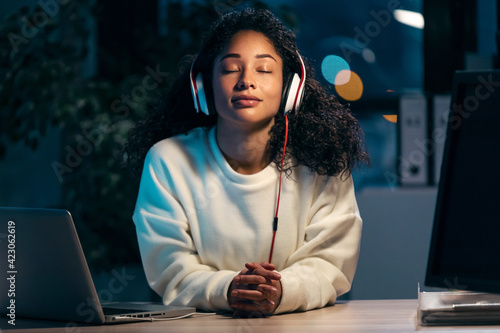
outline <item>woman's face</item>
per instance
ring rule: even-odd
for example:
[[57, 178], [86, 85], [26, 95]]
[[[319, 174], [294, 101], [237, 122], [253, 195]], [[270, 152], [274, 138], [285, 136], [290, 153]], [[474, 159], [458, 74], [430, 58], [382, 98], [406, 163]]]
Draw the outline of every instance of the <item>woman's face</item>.
[[213, 79], [214, 102], [219, 118], [219, 125], [222, 121], [226, 125], [244, 127], [267, 126], [274, 118], [279, 109], [281, 100], [283, 80], [283, 60], [277, 53], [274, 47], [263, 34], [255, 31], [247, 30], [236, 33], [215, 60], [214, 64]]

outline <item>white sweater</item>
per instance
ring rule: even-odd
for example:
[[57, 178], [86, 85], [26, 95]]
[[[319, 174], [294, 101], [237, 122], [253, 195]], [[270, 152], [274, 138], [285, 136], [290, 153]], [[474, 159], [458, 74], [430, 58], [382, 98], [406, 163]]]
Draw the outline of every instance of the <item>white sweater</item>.
[[[272, 237], [272, 227], [275, 210], [279, 173], [273, 163], [256, 174], [244, 175], [235, 172], [226, 161], [216, 144], [215, 127], [207, 131], [198, 127], [188, 133], [163, 140], [152, 147], [146, 158], [133, 220], [136, 226], [139, 245], [146, 276], [152, 289], [162, 296], [165, 304], [191, 306], [206, 310], [230, 310], [227, 298], [227, 291], [233, 277], [239, 273], [247, 262], [263, 262], [268, 260]], [[338, 177], [319, 176], [303, 166], [293, 167], [292, 179], [283, 176], [278, 228], [272, 262], [282, 277], [282, 300], [275, 313], [307, 310], [335, 303], [336, 297], [349, 291], [357, 263], [362, 223], [356, 203], [352, 179], [342, 180]]]

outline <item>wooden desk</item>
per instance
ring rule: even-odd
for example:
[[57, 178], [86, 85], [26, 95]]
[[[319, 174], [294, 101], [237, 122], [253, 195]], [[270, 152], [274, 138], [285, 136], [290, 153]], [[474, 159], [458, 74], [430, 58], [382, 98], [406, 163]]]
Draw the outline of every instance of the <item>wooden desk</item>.
[[356, 332], [409, 332], [418, 331], [441, 332], [500, 332], [500, 326], [488, 326], [418, 327], [416, 317], [417, 300], [355, 300], [357, 301], [340, 302], [333, 306], [307, 312], [279, 315], [266, 318], [255, 318], [235, 319], [229, 316], [219, 315], [206, 315], [170, 321], [145, 322], [113, 325], [66, 327], [66, 323], [16, 319], [16, 329], [8, 329], [7, 320], [1, 319], [0, 324], [4, 332], [29, 333], [42, 332], [63, 332], [68, 333], [105, 332], [125, 332], [129, 333], [142, 332], [209, 333], [215, 332], [220, 333], [256, 333], [273, 332], [300, 333], [333, 332], [343, 333]]

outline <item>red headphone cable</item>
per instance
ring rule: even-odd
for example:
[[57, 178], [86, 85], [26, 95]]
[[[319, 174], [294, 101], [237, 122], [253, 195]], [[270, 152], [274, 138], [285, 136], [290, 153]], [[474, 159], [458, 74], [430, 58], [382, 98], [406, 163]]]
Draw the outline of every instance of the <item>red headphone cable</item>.
[[279, 181], [279, 185], [277, 201], [276, 210], [274, 219], [273, 224], [273, 233], [271, 246], [268, 263], [271, 263], [273, 254], [275, 239], [277, 229], [278, 225], [278, 216], [280, 199], [281, 191], [282, 175], [286, 148], [288, 136], [288, 118], [286, 114], [285, 115], [285, 137], [283, 150], [282, 157], [280, 172]]

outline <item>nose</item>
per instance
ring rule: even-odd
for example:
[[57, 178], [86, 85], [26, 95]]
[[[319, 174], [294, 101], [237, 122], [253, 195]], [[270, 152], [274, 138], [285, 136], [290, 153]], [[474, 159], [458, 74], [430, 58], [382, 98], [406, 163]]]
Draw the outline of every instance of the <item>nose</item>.
[[251, 88], [256, 88], [256, 81], [254, 77], [251, 72], [247, 70], [243, 70], [245, 71], [242, 71], [241, 75], [237, 84], [237, 88], [241, 90], [245, 90]]

